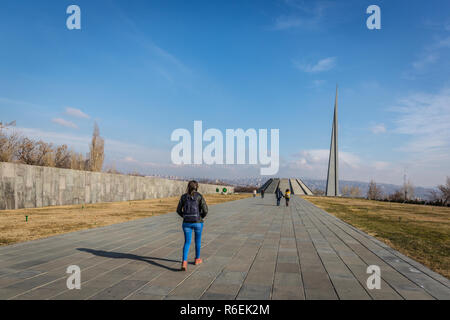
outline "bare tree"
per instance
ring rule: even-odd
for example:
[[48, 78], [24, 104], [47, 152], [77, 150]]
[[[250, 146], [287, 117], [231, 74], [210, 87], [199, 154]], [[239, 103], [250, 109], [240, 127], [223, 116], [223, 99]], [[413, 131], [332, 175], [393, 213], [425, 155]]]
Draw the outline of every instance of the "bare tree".
[[378, 200], [382, 198], [383, 194], [382, 190], [379, 188], [373, 180], [371, 180], [371, 182], [369, 184], [369, 188], [367, 192], [367, 198], [370, 200]]
[[72, 151], [70, 153], [70, 168], [76, 170], [85, 170], [85, 166], [86, 160], [82, 154]]
[[104, 159], [104, 139], [100, 137], [99, 128], [96, 122], [94, 125], [94, 130], [91, 143], [90, 145], [89, 164], [89, 170], [98, 172], [102, 170]]
[[442, 200], [444, 205], [446, 205], [450, 203], [450, 177], [447, 177], [446, 180], [446, 184], [444, 185], [439, 185], [438, 188], [440, 191], [442, 195]]
[[362, 194], [360, 188], [356, 186], [348, 187], [350, 186], [343, 186], [341, 189], [342, 196], [346, 197], [357, 198], [362, 196]]
[[362, 195], [362, 193], [359, 187], [355, 186], [353, 186], [352, 188], [351, 186], [350, 192], [350, 196], [354, 198], [360, 198]]
[[113, 163], [108, 166], [108, 167], [104, 169], [104, 172], [112, 174], [121, 174], [121, 172], [119, 172], [116, 168], [116, 166], [114, 162]]
[[350, 197], [350, 187], [348, 186], [343, 186], [341, 189], [341, 195], [344, 197]]
[[16, 156], [17, 156], [17, 160], [21, 163], [27, 164], [30, 165], [35, 165], [37, 164], [38, 156], [38, 150], [36, 144], [36, 142], [30, 139], [25, 137], [25, 138], [20, 139]]
[[316, 188], [316, 189], [313, 190], [313, 194], [318, 196], [322, 196], [325, 195], [325, 191], [321, 189]]
[[438, 189], [439, 190], [434, 189], [430, 191], [428, 195], [430, 201], [433, 203], [443, 202], [442, 196], [442, 192]]
[[11, 128], [15, 125], [15, 121], [4, 124], [0, 121], [0, 162], [12, 162], [16, 156], [21, 137], [21, 136]]
[[67, 145], [63, 144], [65, 145], [58, 146], [55, 151], [55, 157], [54, 162], [55, 160], [55, 166], [59, 168], [65, 168], [69, 169], [71, 166], [71, 153], [68, 149]]
[[47, 143], [41, 140], [36, 143], [37, 144], [36, 149], [37, 147], [36, 154], [37, 158], [36, 161], [36, 165], [43, 166], [54, 167], [55, 165], [55, 156], [53, 146], [51, 143]]
[[402, 189], [398, 189], [393, 193], [388, 196], [388, 199], [391, 201], [399, 202], [400, 201], [404, 201], [404, 191], [403, 193]]
[[54, 146], [41, 140], [37, 141], [20, 135], [13, 131], [8, 132], [11, 126], [15, 126], [15, 121], [7, 124], [0, 123], [0, 161], [5, 162], [17, 161], [24, 164], [64, 168], [69, 168], [79, 170], [84, 170], [101, 171], [104, 159], [104, 140], [100, 137], [98, 125], [95, 123], [92, 141], [90, 147], [91, 153], [86, 157], [79, 153], [69, 150], [67, 145]]
[[412, 183], [408, 180], [407, 182], [405, 181], [401, 190], [404, 196], [403, 197], [404, 201], [406, 201], [414, 198], [414, 193], [415, 189]]

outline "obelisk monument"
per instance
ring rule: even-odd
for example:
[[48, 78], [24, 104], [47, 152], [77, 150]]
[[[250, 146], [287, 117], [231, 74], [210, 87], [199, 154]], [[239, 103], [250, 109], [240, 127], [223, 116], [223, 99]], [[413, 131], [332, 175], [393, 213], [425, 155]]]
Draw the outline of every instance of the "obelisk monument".
[[327, 180], [326, 189], [326, 196], [339, 196], [338, 164], [338, 87], [336, 87], [336, 94], [334, 112], [334, 116], [333, 120], [330, 150], [329, 159]]

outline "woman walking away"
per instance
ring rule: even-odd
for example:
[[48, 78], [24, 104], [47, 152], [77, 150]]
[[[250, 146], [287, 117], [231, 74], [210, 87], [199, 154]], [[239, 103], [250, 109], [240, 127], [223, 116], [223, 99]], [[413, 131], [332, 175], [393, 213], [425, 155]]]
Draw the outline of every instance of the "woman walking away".
[[285, 193], [285, 197], [284, 195], [286, 202], [286, 207], [290, 206], [289, 205], [290, 195], [291, 193], [289, 189], [286, 189]]
[[280, 202], [282, 197], [283, 197], [283, 194], [279, 188], [277, 187], [275, 194], [276, 196], [277, 202], [277, 206], [280, 206]]
[[195, 232], [195, 248], [196, 252], [195, 265], [202, 263], [202, 259], [200, 258], [201, 242], [201, 238], [203, 226], [203, 220], [206, 216], [208, 212], [208, 208], [204, 198], [198, 191], [198, 182], [194, 181], [189, 181], [187, 188], [187, 192], [181, 196], [177, 209], [177, 213], [183, 218], [182, 228], [184, 233], [185, 241], [183, 249], [183, 254], [181, 270], [186, 272], [187, 266], [187, 259], [192, 238], [192, 232]]

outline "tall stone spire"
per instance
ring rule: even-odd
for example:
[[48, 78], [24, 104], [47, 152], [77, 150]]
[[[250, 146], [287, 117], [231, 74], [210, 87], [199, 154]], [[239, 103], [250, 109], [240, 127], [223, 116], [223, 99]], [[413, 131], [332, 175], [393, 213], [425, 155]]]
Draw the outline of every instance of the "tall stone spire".
[[333, 120], [331, 140], [328, 170], [326, 189], [326, 196], [339, 196], [338, 165], [338, 88], [336, 85], [336, 96], [335, 101], [334, 116]]

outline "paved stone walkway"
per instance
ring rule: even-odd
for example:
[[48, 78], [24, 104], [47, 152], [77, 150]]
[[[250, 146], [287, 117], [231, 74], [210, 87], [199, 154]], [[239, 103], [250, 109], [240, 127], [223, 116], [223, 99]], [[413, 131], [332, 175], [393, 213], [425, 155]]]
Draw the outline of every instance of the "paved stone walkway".
[[[0, 248], [0, 299], [450, 299], [450, 281], [397, 252], [377, 240], [339, 220], [299, 197], [293, 196], [290, 207], [275, 207], [274, 195], [268, 195], [263, 199], [256, 197], [212, 206], [204, 228], [202, 257], [206, 261], [200, 266], [189, 265], [187, 273], [178, 271], [183, 237], [180, 218], [174, 213], [49, 238]], [[68, 290], [66, 286], [66, 268], [70, 265], [78, 265], [81, 269], [81, 290]], [[381, 290], [370, 290], [366, 288], [367, 265], [378, 265], [381, 269]], [[192, 245], [190, 260], [194, 251]]]

